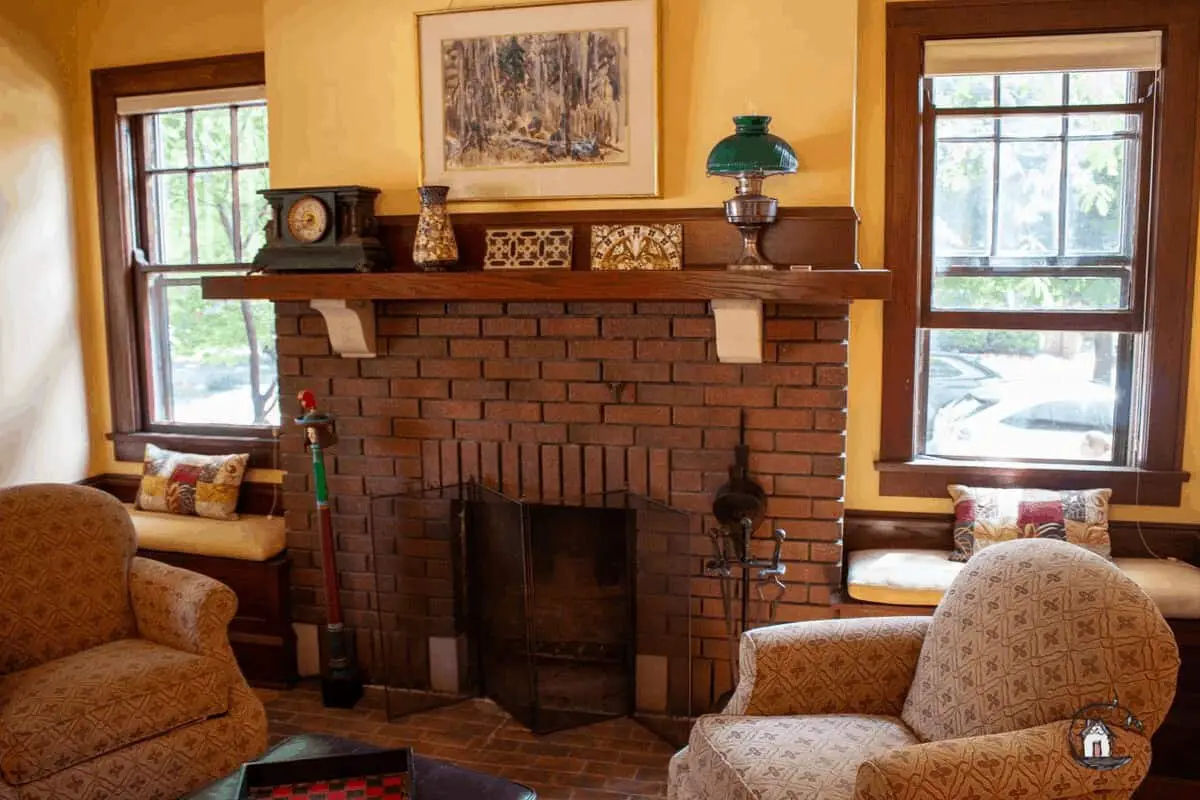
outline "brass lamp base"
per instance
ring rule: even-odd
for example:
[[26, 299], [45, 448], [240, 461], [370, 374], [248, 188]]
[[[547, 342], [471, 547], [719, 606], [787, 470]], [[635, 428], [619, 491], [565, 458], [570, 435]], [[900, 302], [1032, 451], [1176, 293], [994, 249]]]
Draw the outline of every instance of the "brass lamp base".
[[738, 228], [743, 238], [742, 254], [728, 266], [728, 270], [741, 271], [759, 271], [776, 269], [762, 254], [760, 247], [761, 230], [775, 221], [779, 202], [774, 198], [765, 196], [756, 192], [740, 192], [725, 202], [727, 220]]

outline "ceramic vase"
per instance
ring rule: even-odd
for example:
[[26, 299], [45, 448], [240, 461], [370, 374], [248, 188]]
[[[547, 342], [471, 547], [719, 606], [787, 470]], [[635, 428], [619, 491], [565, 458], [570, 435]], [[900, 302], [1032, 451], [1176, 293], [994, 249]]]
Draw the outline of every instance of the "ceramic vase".
[[458, 262], [458, 248], [446, 205], [449, 186], [428, 185], [418, 187], [421, 205], [413, 251], [413, 262], [422, 271], [444, 271]]

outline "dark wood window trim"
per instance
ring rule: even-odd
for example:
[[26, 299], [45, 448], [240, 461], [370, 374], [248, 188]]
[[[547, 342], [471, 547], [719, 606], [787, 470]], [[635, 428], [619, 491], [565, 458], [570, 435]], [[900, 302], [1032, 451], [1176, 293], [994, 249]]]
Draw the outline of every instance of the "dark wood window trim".
[[142, 387], [145, 380], [142, 351], [146, 344], [139, 338], [137, 284], [123, 198], [123, 171], [117, 101], [121, 97], [261, 85], [266, 82], [263, 53], [255, 53], [96, 70], [91, 73], [98, 196], [113, 430], [109, 433], [118, 461], [141, 461], [147, 441], [173, 449], [202, 453], [250, 452], [252, 467], [275, 466], [275, 438], [270, 430], [227, 426], [178, 426], [169, 432], [154, 429], [144, 404]]
[[[884, 336], [889, 345], [884, 367], [879, 473], [881, 495], [946, 497], [946, 483], [960, 482], [989, 486], [1034, 486], [1050, 488], [1113, 487], [1115, 502], [1178, 506], [1182, 485], [1189, 477], [1182, 465], [1198, 199], [1196, 172], [1198, 95], [1200, 76], [1200, 4], [1168, 0], [974, 0], [890, 4], [887, 10], [887, 134], [885, 262], [893, 272], [893, 300], [884, 306]], [[1066, 465], [997, 464], [914, 457], [915, 372], [921, 304], [922, 192], [922, 130], [919, 104], [924, 42], [930, 39], [1041, 35], [1132, 30], [1162, 30], [1164, 58], [1158, 102], [1150, 196], [1151, 220], [1146, 330], [1147, 344], [1143, 455], [1136, 467], [1114, 468]]]

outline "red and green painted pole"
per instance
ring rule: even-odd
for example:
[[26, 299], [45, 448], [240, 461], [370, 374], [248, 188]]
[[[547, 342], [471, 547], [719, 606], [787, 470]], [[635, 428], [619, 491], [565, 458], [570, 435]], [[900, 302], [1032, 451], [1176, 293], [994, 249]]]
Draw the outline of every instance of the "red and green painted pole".
[[337, 443], [333, 416], [318, 410], [314, 394], [307, 389], [297, 394], [302, 413], [294, 420], [305, 429], [307, 446], [312, 458], [314, 484], [327, 616], [325, 643], [327, 657], [322, 676], [323, 703], [327, 707], [352, 708], [362, 696], [363, 687], [353, 663], [351, 641], [344, 625], [339, 591], [331, 513], [325, 467], [325, 449]]

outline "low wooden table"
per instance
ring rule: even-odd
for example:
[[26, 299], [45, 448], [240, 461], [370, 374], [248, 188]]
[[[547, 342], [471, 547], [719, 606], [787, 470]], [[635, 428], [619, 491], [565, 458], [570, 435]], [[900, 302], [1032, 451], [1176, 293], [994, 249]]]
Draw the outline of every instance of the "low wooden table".
[[[416, 778], [414, 789], [416, 800], [536, 800], [536, 793], [528, 787], [507, 780], [466, 769], [415, 754], [414, 765]], [[381, 749], [368, 744], [326, 735], [305, 734], [288, 738], [271, 748], [260, 760], [275, 762], [332, 755], [372, 752]], [[184, 800], [232, 800], [236, 795], [238, 774], [234, 773], [188, 795]]]

